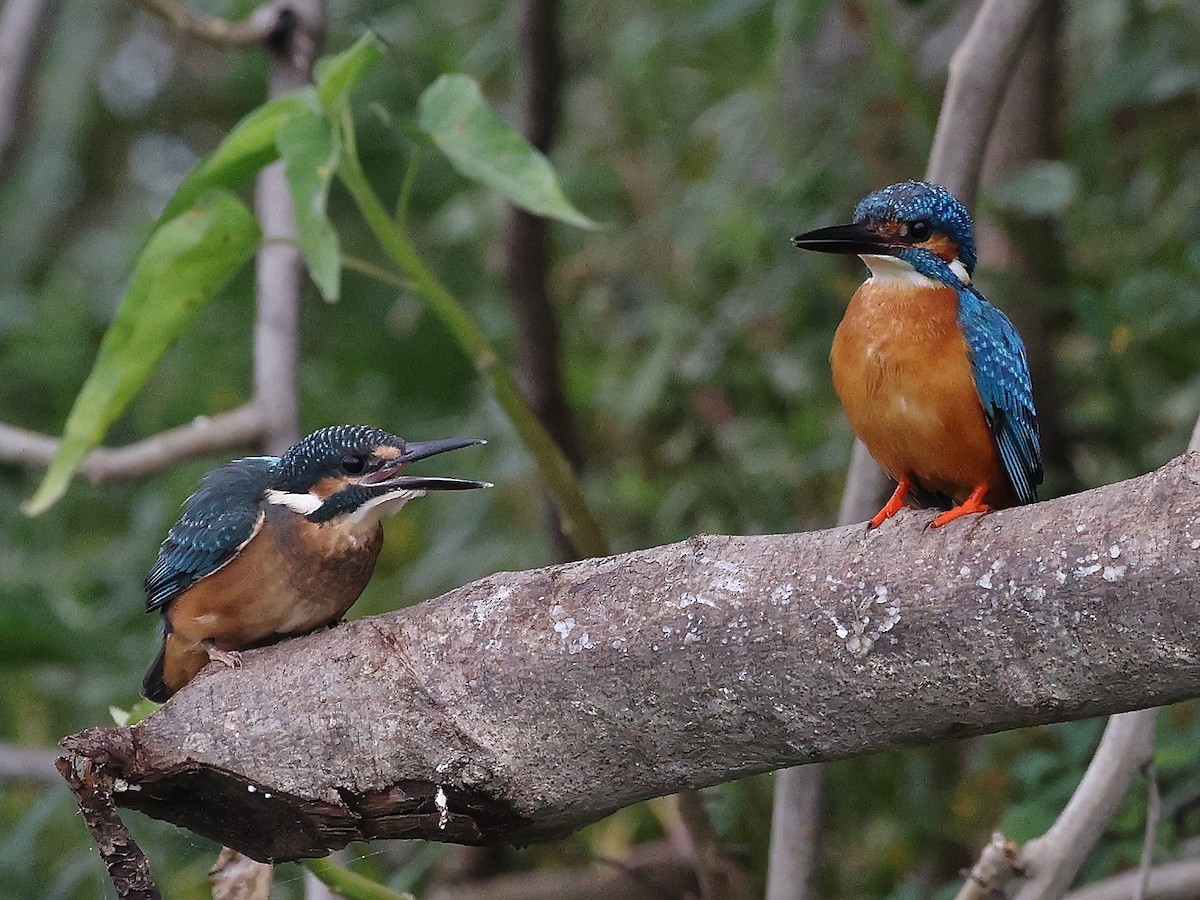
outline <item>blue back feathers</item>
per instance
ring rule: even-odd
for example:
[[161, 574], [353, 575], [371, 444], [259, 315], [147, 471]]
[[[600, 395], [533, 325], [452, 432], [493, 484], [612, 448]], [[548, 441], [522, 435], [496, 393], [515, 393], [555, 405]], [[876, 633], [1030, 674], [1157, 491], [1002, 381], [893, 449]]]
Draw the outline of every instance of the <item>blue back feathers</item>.
[[264, 491], [273, 479], [279, 460], [273, 457], [256, 457], [234, 461], [204, 475], [197, 490], [187, 499], [182, 517], [170, 530], [160, 549], [158, 558], [144, 580], [148, 611], [159, 609], [181, 594], [197, 581], [215, 571], [231, 559], [242, 545], [254, 535], [261, 515], [260, 500]]

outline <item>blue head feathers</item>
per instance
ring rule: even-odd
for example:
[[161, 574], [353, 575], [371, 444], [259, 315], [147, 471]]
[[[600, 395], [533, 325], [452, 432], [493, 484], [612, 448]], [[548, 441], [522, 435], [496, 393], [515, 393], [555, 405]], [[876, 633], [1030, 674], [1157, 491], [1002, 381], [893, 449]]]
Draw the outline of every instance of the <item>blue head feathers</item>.
[[923, 220], [928, 222], [934, 232], [943, 234], [956, 244], [958, 258], [969, 274], [973, 273], [977, 260], [972, 220], [964, 205], [947, 189], [939, 185], [921, 181], [910, 180], [888, 186], [871, 193], [856, 206], [854, 213], [855, 224], [890, 221], [909, 224]]

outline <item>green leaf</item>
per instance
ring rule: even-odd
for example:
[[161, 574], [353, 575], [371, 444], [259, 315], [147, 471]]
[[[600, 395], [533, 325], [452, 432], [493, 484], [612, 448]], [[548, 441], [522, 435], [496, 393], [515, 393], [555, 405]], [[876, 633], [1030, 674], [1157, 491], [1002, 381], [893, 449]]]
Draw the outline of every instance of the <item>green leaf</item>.
[[384, 49], [379, 37], [368, 31], [351, 47], [339, 54], [322, 58], [315, 66], [314, 77], [318, 97], [322, 108], [328, 112], [333, 110], [346, 99], [358, 84], [366, 70], [375, 65], [384, 56]]
[[337, 301], [339, 294], [341, 264], [339, 239], [327, 214], [327, 201], [331, 181], [336, 173], [340, 158], [340, 145], [330, 122], [325, 116], [306, 111], [294, 113], [279, 130], [276, 140], [286, 165], [286, 174], [295, 209], [301, 244], [310, 274], [326, 301]]
[[139, 390], [159, 360], [188, 327], [200, 310], [227, 282], [258, 245], [260, 234], [250, 210], [228, 191], [216, 190], [203, 194], [191, 208], [158, 227], [141, 253], [113, 323], [104, 336], [96, 361], [70, 412], [58, 451], [35, 495], [23, 507], [28, 515], [40, 514], [64, 494], [74, 472]]
[[567, 199], [548, 160], [522, 136], [495, 116], [486, 103], [476, 82], [464, 74], [443, 75], [424, 91], [419, 101], [419, 127], [427, 133], [460, 173], [502, 192], [515, 204], [533, 213], [554, 218], [584, 228], [597, 228], [596, 223], [579, 212]]
[[212, 154], [202, 160], [184, 179], [159, 219], [160, 226], [193, 205], [203, 192], [217, 187], [233, 189], [247, 182], [262, 168], [278, 158], [279, 152], [276, 142], [277, 132], [293, 114], [315, 103], [308, 88], [309, 97], [302, 91], [278, 98], [255, 109], [238, 122]]

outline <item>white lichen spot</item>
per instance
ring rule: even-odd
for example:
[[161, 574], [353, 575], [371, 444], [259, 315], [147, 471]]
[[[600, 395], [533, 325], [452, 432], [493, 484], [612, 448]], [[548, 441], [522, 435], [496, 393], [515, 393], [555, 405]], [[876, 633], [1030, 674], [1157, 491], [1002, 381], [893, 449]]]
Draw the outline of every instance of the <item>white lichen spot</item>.
[[1190, 545], [1191, 549], [1200, 549], [1200, 539], [1192, 540]]
[[554, 629], [561, 637], [564, 641], [568, 639], [575, 626], [575, 620], [571, 616], [555, 623]]
[[877, 604], [881, 604], [885, 603], [888, 597], [888, 587], [880, 585], [875, 587], [875, 601]]
[[1086, 530], [1086, 526], [1081, 523], [1076, 525], [1075, 530], [1078, 533], [1082, 533]]
[[1077, 568], [1074, 573], [1077, 577], [1081, 578], [1089, 576], [1100, 572], [1103, 566], [1098, 563], [1088, 566]]
[[1068, 578], [1067, 573], [1061, 570], [1055, 571], [1055, 578], [1056, 582], [1060, 585], [1064, 585]]
[[993, 586], [991, 579], [991, 571], [987, 571], [975, 582], [978, 586], [987, 590], [991, 590]]
[[247, 792], [252, 794], [256, 792], [257, 790], [256, 786], [254, 785], [247, 785]]
[[1102, 574], [1103, 579], [1110, 582], [1116, 582], [1124, 576], [1127, 569], [1125, 564], [1114, 566], [1106, 566]]
[[488, 622], [498, 610], [513, 593], [513, 588], [505, 585], [486, 597], [479, 598], [472, 603], [471, 616], [473, 624], [478, 628]]
[[771, 602], [777, 605], [787, 605], [793, 593], [793, 588], [789, 585], [777, 585], [773, 590], [771, 596]]
[[438, 826], [439, 830], [443, 830], [447, 827], [449, 820], [449, 811], [448, 798], [443, 786], [438, 785], [435, 795], [434, 802], [439, 814]]
[[1117, 544], [1113, 544], [1109, 549], [1109, 555], [1112, 559], [1116, 559], [1120, 556], [1121, 552], [1121, 548]]
[[716, 569], [727, 573], [736, 574], [740, 573], [740, 568], [737, 564], [723, 560], [716, 560], [713, 564]]
[[684, 637], [683, 642], [685, 646], [700, 640], [699, 635], [695, 631], [689, 630]]
[[736, 594], [741, 594], [745, 592], [747, 586], [744, 581], [730, 577], [724, 577], [714, 580], [712, 585], [715, 590], [722, 590]]
[[1025, 590], [1025, 596], [1029, 599], [1035, 602], [1040, 602], [1045, 599], [1047, 593], [1044, 587], [1038, 586]]
[[968, 577], [970, 574], [970, 568], [964, 565], [960, 569], [960, 576], [964, 577]]

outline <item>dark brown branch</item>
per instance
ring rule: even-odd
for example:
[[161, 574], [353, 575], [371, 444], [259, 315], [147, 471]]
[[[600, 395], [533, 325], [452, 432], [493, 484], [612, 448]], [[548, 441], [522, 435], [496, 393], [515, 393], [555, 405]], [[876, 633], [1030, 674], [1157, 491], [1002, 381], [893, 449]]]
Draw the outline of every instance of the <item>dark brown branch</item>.
[[75, 795], [85, 822], [95, 839], [118, 900], [161, 900], [161, 895], [150, 874], [148, 861], [121, 821], [113, 801], [114, 792], [117, 786], [113, 773], [106, 764], [108, 760], [107, 752], [103, 751], [91, 757], [60, 758], [57, 764], [60, 772]]
[[[573, 418], [564, 393], [559, 356], [559, 334], [556, 310], [548, 289], [550, 258], [547, 220], [511, 206], [504, 242], [504, 278], [516, 321], [523, 389], [530, 406], [575, 468], [580, 464], [579, 446]], [[523, 67], [520, 96], [521, 128], [528, 140], [543, 153], [550, 153], [559, 119], [559, 97], [564, 74], [559, 39], [559, 0], [525, 0], [522, 6], [519, 37], [520, 57]], [[551, 540], [557, 560], [563, 561], [578, 558], [554, 505], [547, 502]]]
[[115, 800], [198, 831], [260, 860], [316, 855], [358, 838], [415, 837], [466, 843], [543, 840], [562, 835], [637, 800], [792, 765], [1168, 703], [1200, 695], [1200, 454], [1192, 454], [1144, 477], [1061, 500], [1007, 510], [932, 531], [928, 512], [908, 511], [873, 533], [856, 526], [802, 535], [697, 538], [675, 545], [532, 571], [494, 575], [423, 604], [244, 654], [241, 670], [211, 666], [160, 710], [132, 729], [93, 730], [66, 739], [68, 760], [98, 758], [128, 786]]
[[33, 76], [51, 30], [50, 25], [60, 5], [59, 0], [7, 0], [0, 12], [0, 184], [5, 181], [26, 127], [26, 114], [29, 109]]

